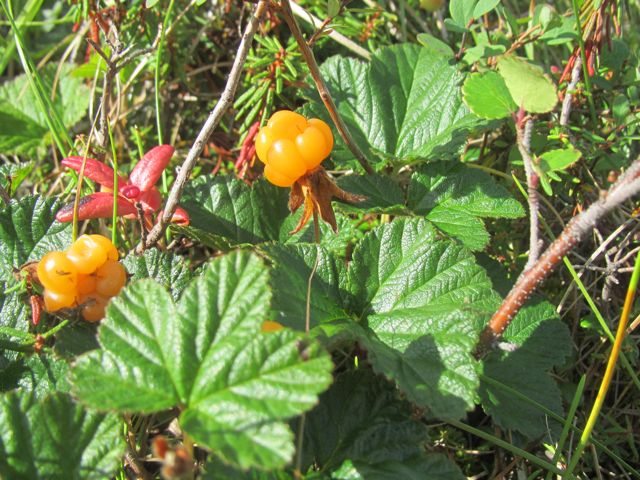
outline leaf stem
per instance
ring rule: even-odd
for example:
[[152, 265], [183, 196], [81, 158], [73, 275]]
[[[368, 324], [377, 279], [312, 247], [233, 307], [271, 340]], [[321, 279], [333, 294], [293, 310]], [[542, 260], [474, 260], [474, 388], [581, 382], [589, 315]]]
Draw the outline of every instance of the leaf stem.
[[533, 121], [529, 118], [524, 122], [524, 126], [516, 123], [517, 137], [517, 145], [523, 160], [526, 175], [527, 187], [527, 197], [529, 208], [530, 228], [529, 257], [524, 269], [526, 271], [537, 261], [540, 255], [541, 241], [539, 231], [539, 196], [537, 188], [539, 182], [539, 178], [534, 168], [533, 160], [530, 151], [530, 145], [533, 126]]

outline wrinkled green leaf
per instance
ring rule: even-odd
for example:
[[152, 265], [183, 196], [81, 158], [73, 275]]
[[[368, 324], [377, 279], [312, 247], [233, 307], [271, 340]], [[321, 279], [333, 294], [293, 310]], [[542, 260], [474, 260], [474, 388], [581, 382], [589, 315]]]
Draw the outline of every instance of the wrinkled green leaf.
[[[320, 220], [320, 244], [329, 251], [334, 254], [344, 258], [347, 254], [350, 244], [356, 242], [362, 235], [350, 218], [337, 211], [335, 211], [338, 230], [335, 233], [330, 225]], [[281, 231], [280, 242], [285, 244], [308, 243], [315, 243], [315, 237], [313, 221], [309, 222], [301, 231], [295, 234], [290, 233], [297, 225], [303, 212], [301, 207], [296, 213], [289, 216], [283, 224]], [[334, 209], [339, 205], [334, 203]]]
[[320, 397], [320, 404], [306, 416], [304, 452], [303, 462], [307, 466], [313, 464], [324, 473], [331, 473], [331, 478], [342, 478], [348, 470], [348, 478], [386, 478], [392, 471], [404, 478], [461, 478], [455, 466], [449, 462], [449, 469], [458, 475], [449, 477], [433, 477], [438, 472], [426, 467], [433, 461], [432, 456], [425, 453], [424, 446], [428, 440], [427, 430], [424, 424], [411, 418], [412, 410], [410, 403], [399, 399], [395, 387], [391, 384], [374, 375], [370, 370], [362, 369], [341, 374], [331, 388]]
[[[0, 282], [0, 327], [6, 327], [26, 332], [28, 328], [30, 320], [30, 308], [22, 301], [18, 292], [13, 292], [6, 294], [4, 292], [8, 285], [4, 282]], [[0, 333], [0, 338], [5, 337], [4, 333]]]
[[436, 162], [424, 166], [413, 174], [409, 186], [407, 196], [407, 207], [417, 214], [423, 215], [444, 232], [460, 240], [468, 247], [474, 249], [482, 249], [488, 242], [489, 238], [480, 218], [518, 218], [525, 214], [523, 207], [508, 191], [498, 184], [486, 173], [459, 163], [443, 162]]
[[72, 372], [78, 395], [89, 405], [123, 411], [151, 412], [182, 405], [181, 426], [198, 442], [210, 448], [225, 461], [244, 468], [255, 466], [267, 469], [281, 467], [293, 457], [293, 435], [283, 420], [299, 414], [316, 403], [318, 395], [331, 381], [331, 362], [319, 346], [290, 331], [260, 334], [261, 325], [268, 315], [271, 294], [268, 285], [268, 270], [262, 261], [248, 252], [236, 252], [217, 259], [184, 292], [178, 303], [174, 304], [167, 292], [153, 280], [141, 280], [129, 286], [108, 306], [106, 319], [98, 330], [102, 350], [94, 351], [80, 358]]
[[377, 228], [356, 247], [348, 274], [347, 287], [355, 299], [356, 311], [362, 316], [366, 316], [368, 325], [379, 337], [365, 340], [374, 368], [388, 377], [393, 378], [412, 400], [432, 409], [434, 415], [444, 418], [459, 417], [472, 407], [478, 382], [475, 359], [471, 355], [478, 331], [470, 319], [476, 317], [486, 320], [497, 299], [483, 269], [477, 265], [471, 253], [456, 243], [438, 239], [435, 231], [424, 219], [395, 220]]
[[[548, 372], [555, 366], [562, 365], [570, 353], [572, 344], [568, 329], [558, 318], [553, 305], [543, 301], [537, 301], [521, 309], [504, 333], [502, 341], [508, 343], [513, 351], [494, 351], [484, 361], [484, 376], [499, 382], [543, 405], [560, 415], [563, 413], [562, 400], [559, 388]], [[515, 397], [507, 390], [483, 380], [481, 382], [480, 393], [483, 407], [493, 418], [496, 423], [506, 429], [518, 430], [529, 438], [534, 438], [553, 433], [558, 434], [562, 426], [535, 407]]]
[[279, 239], [281, 226], [289, 214], [287, 203], [288, 190], [276, 187], [263, 180], [257, 181], [251, 187], [233, 176], [220, 176], [213, 177], [201, 177], [186, 187], [181, 203], [190, 216], [190, 226], [180, 230], [202, 241], [207, 245], [225, 250], [236, 245], [260, 243]]
[[42, 398], [49, 393], [62, 392], [69, 392], [69, 385], [66, 376], [69, 369], [67, 362], [51, 355], [38, 354], [27, 356], [23, 356], [13, 363], [6, 369], [0, 371], [0, 390], [5, 391], [19, 388], [24, 391], [32, 393], [36, 398]]
[[357, 464], [348, 459], [337, 471], [333, 472], [332, 477], [337, 480], [364, 480], [372, 478], [380, 480], [395, 480], [399, 478], [410, 480], [423, 480], [427, 478], [431, 480], [462, 480], [466, 478], [456, 465], [443, 455], [439, 454], [432, 454], [427, 456], [415, 457], [401, 461], [391, 460], [387, 462], [372, 465], [366, 464]]
[[368, 175], [346, 175], [339, 178], [338, 185], [343, 189], [353, 194], [365, 196], [366, 200], [353, 205], [345, 204], [339, 204], [340, 208], [347, 210], [358, 210], [362, 209], [374, 213], [406, 214], [404, 193], [399, 185], [388, 176], [378, 174]]
[[[41, 111], [31, 88], [28, 87], [27, 78], [24, 74], [15, 77], [10, 81], [0, 85], [0, 112], [0, 144], [3, 148], [3, 153], [34, 153], [37, 147], [45, 144], [49, 138], [45, 113]], [[73, 66], [65, 63], [58, 73], [58, 64], [48, 64], [39, 72], [46, 92], [53, 92], [52, 86], [55, 78], [57, 89], [52, 100], [52, 104], [66, 128], [72, 127], [85, 116], [89, 103], [90, 88], [80, 79], [75, 77], [71, 74]], [[36, 137], [40, 131], [40, 138]]]
[[[450, 156], [456, 153], [466, 139], [466, 134], [471, 127], [477, 124], [477, 118], [470, 113], [462, 101], [460, 87], [463, 77], [447, 56], [435, 54], [430, 50], [409, 43], [381, 49], [375, 53], [369, 64], [351, 58], [333, 57], [322, 65], [321, 70], [341, 114], [358, 146], [365, 152], [371, 163], [376, 163], [376, 155], [399, 164], [409, 163], [417, 159]], [[313, 101], [305, 107], [305, 114], [327, 119], [326, 110], [315, 91], [308, 93]], [[336, 145], [332, 159], [340, 163], [354, 160], [353, 156], [344, 146], [336, 134]]]
[[122, 262], [129, 274], [132, 275], [130, 281], [146, 278], [152, 278], [169, 291], [170, 291], [174, 300], [177, 300], [192, 278], [188, 260], [182, 257], [155, 249], [147, 250], [140, 256], [132, 254], [128, 255]]
[[519, 108], [513, 100], [502, 77], [496, 72], [490, 71], [482, 74], [476, 73], [467, 77], [462, 88], [465, 102], [474, 114], [487, 119], [495, 119], [507, 117]]
[[451, 237], [458, 239], [467, 247], [473, 250], [481, 250], [488, 245], [490, 238], [483, 221], [479, 218], [462, 210], [454, 210], [450, 209], [445, 206], [437, 206], [426, 215], [427, 219], [435, 225], [440, 230]]
[[516, 105], [531, 113], [546, 113], [554, 109], [557, 102], [557, 97], [556, 88], [552, 81], [546, 76], [541, 68], [528, 62], [524, 59], [511, 55], [504, 55], [498, 59], [497, 65], [498, 71], [503, 78], [508, 89]]
[[319, 324], [337, 319], [350, 318], [344, 309], [339, 287], [340, 279], [345, 276], [343, 263], [324, 248], [313, 244], [286, 245], [276, 244], [268, 244], [263, 247], [264, 252], [274, 263], [271, 273], [271, 283], [273, 287], [273, 300], [272, 304], [276, 314], [275, 320], [287, 326], [301, 331], [305, 331], [307, 287], [310, 275], [318, 255], [318, 264], [312, 280], [310, 319], [310, 326], [313, 327]]
[[66, 358], [73, 358], [85, 352], [99, 348], [97, 337], [97, 324], [82, 321], [67, 326], [57, 333], [54, 348], [55, 352], [59, 355]]
[[55, 214], [61, 205], [54, 199], [37, 196], [22, 197], [19, 201], [12, 200], [9, 205], [0, 210], [0, 273], [5, 281], [9, 280], [12, 276], [13, 269], [18, 267], [31, 260], [38, 260], [46, 253], [53, 250], [63, 250], [70, 242], [71, 225], [55, 221]]
[[121, 429], [122, 421], [117, 415], [92, 413], [83, 409], [67, 395], [57, 393], [37, 402], [27, 393], [16, 392], [0, 396], [0, 424], [4, 425], [0, 433], [0, 474], [3, 478], [32, 480], [36, 479], [67, 480], [103, 479], [112, 477], [119, 467], [124, 445]]
[[34, 151], [42, 142], [43, 137], [48, 133], [48, 129], [13, 107], [6, 101], [0, 101], [0, 151], [8, 153], [21, 154], [26, 154]]

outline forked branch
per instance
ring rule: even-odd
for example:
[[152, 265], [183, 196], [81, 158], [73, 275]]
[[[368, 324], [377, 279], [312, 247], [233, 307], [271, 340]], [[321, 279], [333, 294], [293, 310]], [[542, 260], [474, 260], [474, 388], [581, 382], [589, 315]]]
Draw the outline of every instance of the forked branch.
[[635, 160], [631, 166], [609, 190], [602, 195], [600, 199], [570, 221], [560, 235], [546, 250], [535, 264], [522, 273], [500, 307], [495, 313], [482, 333], [477, 350], [477, 355], [481, 356], [487, 353], [503, 333], [518, 312], [537, 287], [553, 270], [567, 253], [589, 233], [600, 219], [622, 203], [640, 192], [640, 158]]

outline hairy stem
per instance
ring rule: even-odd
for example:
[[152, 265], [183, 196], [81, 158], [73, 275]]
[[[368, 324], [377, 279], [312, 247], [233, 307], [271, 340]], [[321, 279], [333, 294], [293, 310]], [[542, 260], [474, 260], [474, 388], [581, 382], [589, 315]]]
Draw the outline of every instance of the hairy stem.
[[527, 183], [527, 191], [530, 219], [530, 240], [529, 257], [524, 269], [525, 272], [536, 262], [540, 255], [541, 243], [538, 217], [539, 211], [539, 200], [537, 188], [539, 183], [539, 178], [533, 167], [533, 160], [530, 153], [530, 145], [533, 123], [531, 119], [527, 119], [524, 123], [524, 126], [517, 125], [517, 145], [523, 159]]
[[602, 195], [600, 199], [570, 221], [560, 235], [546, 250], [535, 264], [521, 274], [513, 287], [491, 319], [481, 335], [477, 351], [478, 356], [484, 355], [500, 337], [523, 305], [539, 285], [553, 270], [567, 253], [588, 234], [601, 218], [623, 202], [640, 192], [640, 159], [636, 159], [630, 167], [609, 190]]

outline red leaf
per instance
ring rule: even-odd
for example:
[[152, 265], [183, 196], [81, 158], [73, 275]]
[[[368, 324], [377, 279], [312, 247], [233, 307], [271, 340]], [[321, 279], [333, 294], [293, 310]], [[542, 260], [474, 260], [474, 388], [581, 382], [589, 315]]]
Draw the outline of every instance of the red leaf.
[[[114, 172], [112, 168], [99, 161], [92, 158], [87, 158], [84, 172], [84, 176], [108, 188], [113, 189], [113, 180]], [[65, 166], [74, 170], [80, 172], [83, 161], [83, 157], [75, 156], [64, 158], [61, 163]], [[125, 179], [119, 176], [119, 186], [127, 183]]]
[[[78, 210], [78, 219], [81, 220], [96, 218], [108, 218], [112, 216], [113, 212], [113, 194], [106, 192], [98, 192], [82, 198], [79, 203]], [[132, 214], [136, 214], [136, 209], [134, 205], [124, 198], [118, 196], [118, 210], [117, 215], [122, 216]], [[59, 210], [56, 215], [56, 219], [60, 222], [70, 222], [73, 218], [73, 202], [66, 205]]]
[[149, 150], [137, 164], [132, 171], [130, 175], [130, 182], [140, 188], [143, 192], [150, 189], [158, 180], [167, 166], [174, 152], [174, 148], [169, 145], [160, 145]]

